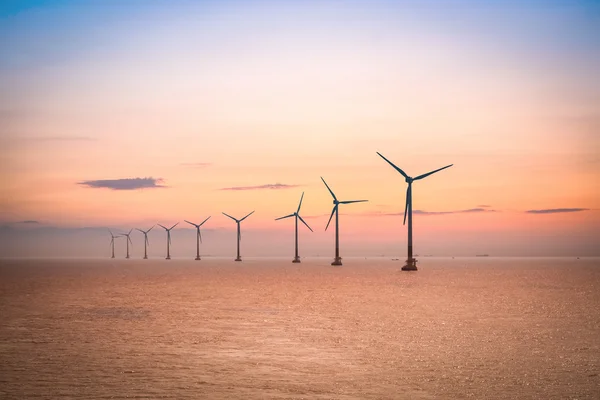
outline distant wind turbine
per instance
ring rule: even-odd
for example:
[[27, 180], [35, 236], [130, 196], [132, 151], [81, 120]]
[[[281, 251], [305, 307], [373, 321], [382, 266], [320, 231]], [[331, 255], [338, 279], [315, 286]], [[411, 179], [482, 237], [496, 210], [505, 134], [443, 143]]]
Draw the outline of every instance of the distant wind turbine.
[[195, 260], [201, 260], [199, 253], [199, 244], [202, 240], [201, 235], [200, 228], [209, 218], [210, 220], [210, 215], [209, 217], [205, 219], [202, 223], [198, 224], [193, 223], [189, 221], [185, 220], [184, 221], [191, 225], [195, 226], [197, 230], [197, 254]]
[[376, 153], [387, 162], [403, 176], [408, 184], [406, 195], [406, 199], [403, 224], [406, 224], [407, 214], [408, 216], [408, 257], [405, 264], [402, 268], [403, 271], [416, 271], [417, 268], [416, 264], [417, 260], [413, 258], [412, 231], [412, 185], [413, 181], [419, 180], [454, 165], [451, 164], [413, 178], [409, 176], [402, 170], [378, 152]]
[[293, 263], [301, 263], [298, 253], [298, 219], [307, 226], [310, 231], [313, 232], [309, 225], [305, 222], [299, 214], [304, 194], [304, 191], [301, 196], [301, 197], [297, 211], [289, 215], [274, 219], [279, 220], [292, 217], [295, 217], [295, 255]]
[[111, 258], [115, 258], [114, 247], [114, 239], [118, 237], [120, 237], [120, 235], [117, 235], [115, 236], [110, 229], [108, 229], [111, 236], [111, 240], [110, 244], [112, 248], [112, 254]]
[[334, 206], [330, 217], [325, 230], [326, 231], [335, 212], [336, 219], [335, 246], [335, 258], [331, 265], [342, 265], [341, 258], [339, 255], [339, 224], [338, 209], [340, 204], [346, 204], [362, 202], [366, 202], [369, 200], [360, 200], [342, 201], [338, 201], [335, 195], [322, 177], [320, 177], [329, 191], [333, 198], [333, 202]]
[[245, 219], [255, 212], [256, 211], [253, 211], [247, 215], [239, 220], [223, 212], [221, 213], [235, 221], [237, 224], [237, 257], [234, 261], [242, 261], [240, 254], [240, 246], [241, 234], [240, 223]]
[[142, 258], [146, 259], [148, 258], [147, 255], [147, 247], [149, 244], [148, 238], [147, 235], [154, 227], [155, 225], [146, 231], [136, 228], [136, 230], [137, 230], [144, 234], [145, 239], [144, 240], [144, 257]]
[[171, 235], [171, 231], [174, 227], [178, 225], [179, 222], [178, 222], [171, 227], [172, 228], [167, 228], [164, 226], [160, 224], [157, 224], [161, 227], [166, 230], [167, 234], [167, 253], [166, 260], [170, 260], [171, 259], [170, 254]]
[[126, 240], [127, 248], [126, 259], [129, 259], [129, 243], [133, 244], [130, 238], [130, 235], [133, 229], [130, 229], [129, 233], [122, 233], [121, 236], [123, 236], [127, 238]]

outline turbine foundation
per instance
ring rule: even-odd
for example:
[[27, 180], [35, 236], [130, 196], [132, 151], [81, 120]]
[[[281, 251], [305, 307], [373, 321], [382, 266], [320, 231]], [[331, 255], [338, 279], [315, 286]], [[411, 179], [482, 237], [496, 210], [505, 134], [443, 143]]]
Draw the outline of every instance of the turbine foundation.
[[202, 259], [198, 256], [194, 259], [196, 260], [200, 260]]
[[412, 258], [406, 260], [406, 264], [400, 269], [403, 271], [416, 271], [418, 270], [416, 265], [417, 261], [416, 259]]
[[235, 261], [240, 262], [242, 261], [241, 257], [239, 257], [235, 259]]
[[148, 259], [147, 255], [146, 257], [145, 255], [143, 259]]
[[299, 257], [295, 257], [292, 262], [293, 263], [300, 263], [301, 261]]
[[171, 259], [170, 256], [168, 256], [164, 259], [169, 260]]
[[334, 266], [339, 266], [343, 265], [341, 260], [343, 259], [340, 257], [336, 257], [332, 263], [330, 264]]

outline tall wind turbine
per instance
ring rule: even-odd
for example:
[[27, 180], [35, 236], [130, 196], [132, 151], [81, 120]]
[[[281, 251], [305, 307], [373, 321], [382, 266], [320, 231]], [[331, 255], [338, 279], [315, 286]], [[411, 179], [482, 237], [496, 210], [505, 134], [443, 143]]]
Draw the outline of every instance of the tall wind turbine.
[[242, 261], [240, 254], [240, 246], [241, 234], [240, 223], [245, 219], [255, 212], [256, 211], [253, 211], [247, 215], [239, 220], [223, 212], [222, 213], [233, 220], [237, 223], [237, 257], [234, 261]]
[[130, 238], [130, 235], [133, 229], [130, 229], [129, 233], [122, 233], [121, 235], [127, 238], [126, 240], [127, 248], [126, 259], [129, 259], [129, 243], [133, 244]]
[[362, 202], [366, 202], [369, 200], [360, 200], [342, 201], [338, 201], [338, 200], [333, 192], [322, 177], [321, 178], [327, 188], [331, 194], [333, 198], [333, 202], [334, 206], [330, 217], [325, 230], [326, 231], [335, 212], [336, 219], [335, 246], [335, 258], [331, 265], [342, 265], [341, 257], [339, 255], [339, 226], [338, 209], [340, 204], [346, 204]]
[[417, 269], [416, 264], [417, 260], [413, 258], [412, 233], [412, 184], [414, 181], [422, 179], [428, 176], [447, 168], [451, 167], [454, 164], [451, 164], [413, 178], [409, 176], [402, 170], [378, 152], [376, 153], [387, 162], [403, 176], [408, 184], [406, 195], [406, 199], [404, 216], [404, 220], [403, 224], [406, 224], [407, 215], [408, 213], [408, 257], [405, 264], [402, 268], [403, 271], [416, 271]]
[[144, 240], [144, 257], [142, 258], [146, 259], [148, 258], [147, 255], [147, 247], [149, 244], [148, 238], [147, 235], [153, 228], [155, 225], [146, 231], [136, 228], [136, 230], [137, 230], [144, 234], [145, 239]]
[[114, 239], [118, 237], [120, 237], [120, 235], [117, 235], [115, 236], [110, 229], [108, 229], [111, 236], [111, 240], [110, 244], [112, 248], [112, 254], [111, 258], [115, 258], [114, 247]]
[[209, 215], [209, 217], [205, 219], [202, 223], [198, 224], [193, 223], [189, 221], [185, 220], [184, 221], [191, 225], [195, 226], [197, 230], [197, 254], [195, 260], [201, 260], [199, 253], [199, 243], [202, 241], [201, 236], [200, 228], [210, 217]]
[[307, 226], [310, 231], [313, 232], [309, 225], [305, 222], [299, 214], [304, 194], [304, 191], [301, 196], [301, 197], [297, 211], [292, 214], [277, 218], [274, 220], [279, 220], [291, 217], [295, 217], [295, 255], [293, 263], [301, 263], [298, 253], [298, 219]]
[[166, 230], [167, 234], [167, 253], [166, 260], [170, 260], [170, 253], [171, 235], [171, 231], [174, 227], [178, 225], [179, 222], [178, 222], [171, 227], [172, 228], [167, 228], [164, 226], [160, 224], [157, 225], [161, 226], [161, 227]]

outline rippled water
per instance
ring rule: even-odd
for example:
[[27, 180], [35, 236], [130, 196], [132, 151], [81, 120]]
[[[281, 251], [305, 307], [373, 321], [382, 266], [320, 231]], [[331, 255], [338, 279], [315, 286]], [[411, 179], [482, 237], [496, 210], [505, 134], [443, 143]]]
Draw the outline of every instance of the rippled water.
[[418, 273], [399, 272], [400, 262], [347, 258], [343, 267], [332, 267], [326, 259], [306, 260], [298, 265], [285, 260], [246, 260], [240, 264], [229, 260], [72, 260], [0, 261], [0, 399], [57, 398], [170, 398], [174, 399], [283, 398], [337, 398], [341, 399], [396, 398], [424, 399], [471, 398], [600, 399], [600, 261], [596, 259], [422, 259]]

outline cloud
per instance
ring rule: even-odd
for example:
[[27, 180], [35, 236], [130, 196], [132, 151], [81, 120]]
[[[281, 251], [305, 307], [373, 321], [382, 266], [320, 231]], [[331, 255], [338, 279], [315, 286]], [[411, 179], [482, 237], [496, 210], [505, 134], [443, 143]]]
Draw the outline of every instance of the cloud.
[[482, 208], [489, 208], [492, 206], [490, 205], [478, 205], [475, 207]]
[[273, 184], [269, 184], [254, 186], [234, 187], [222, 188], [218, 190], [230, 190], [234, 191], [245, 190], [255, 190], [270, 189], [275, 190], [282, 189], [286, 189], [298, 187], [300, 185], [292, 185], [277, 183]]
[[579, 212], [583, 211], [587, 211], [590, 209], [584, 208], [557, 208], [555, 209], [549, 209], [529, 210], [525, 211], [526, 213], [535, 214], [547, 214], [564, 213]]
[[[413, 210], [413, 214], [430, 216], [431, 215], [446, 215], [451, 214], [474, 213], [479, 213], [498, 212], [495, 210], [483, 208], [479, 207], [475, 208], [461, 210], [441, 211], [433, 211], [417, 210]], [[354, 215], [371, 216], [403, 216], [405, 212], [390, 213], [386, 213], [379, 211], [375, 211], [367, 213], [357, 214]]]
[[156, 179], [151, 177], [141, 178], [131, 178], [108, 180], [94, 180], [78, 182], [78, 184], [92, 188], [106, 188], [114, 190], [132, 190], [152, 188], [163, 188], [167, 186], [157, 184], [164, 181], [160, 178]]
[[40, 224], [40, 222], [35, 220], [23, 220], [25, 221], [20, 221], [17, 223], [24, 224]]
[[212, 163], [204, 162], [199, 162], [195, 163], [181, 163], [180, 165], [188, 167], [203, 168], [213, 165]]
[[73, 136], [67, 135], [62, 136], [47, 136], [31, 137], [27, 139], [29, 140], [43, 142], [65, 142], [72, 141], [81, 142], [96, 141], [97, 139], [92, 137], [86, 136], [79, 136], [75, 135]]

